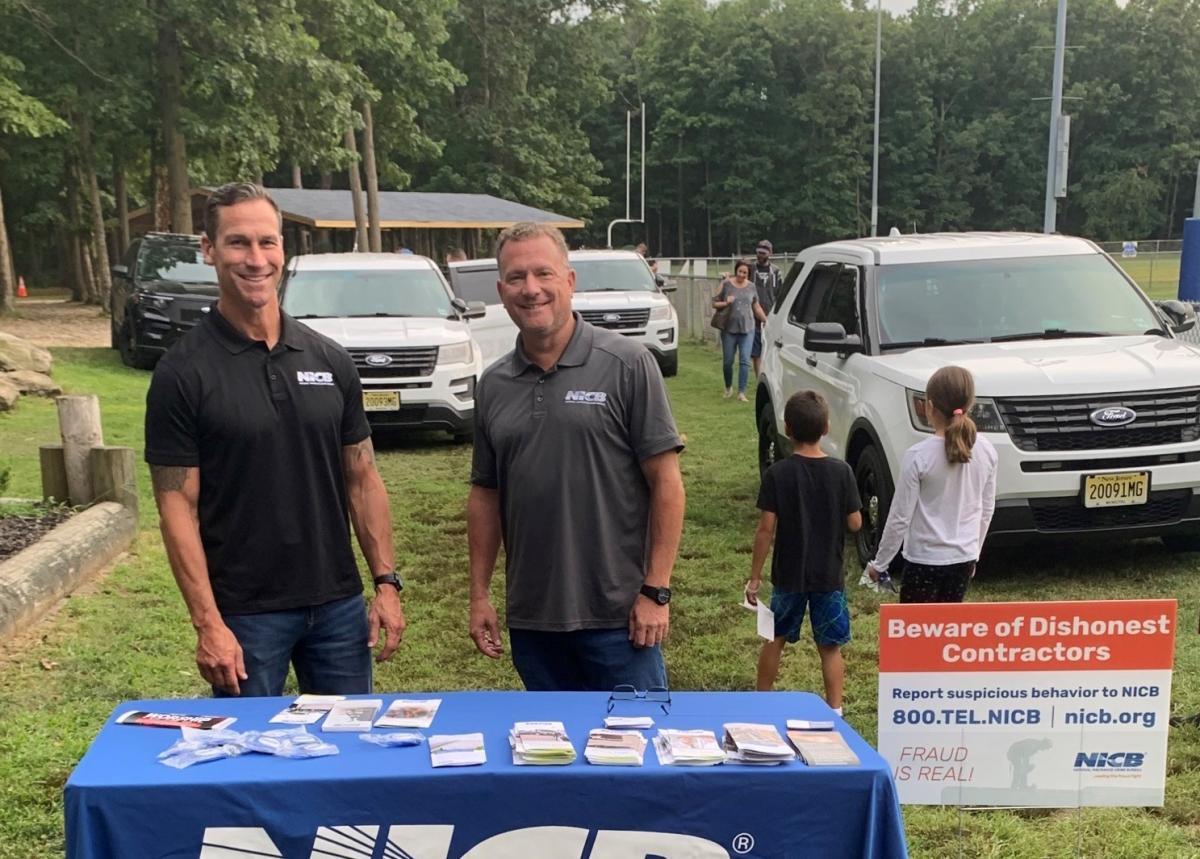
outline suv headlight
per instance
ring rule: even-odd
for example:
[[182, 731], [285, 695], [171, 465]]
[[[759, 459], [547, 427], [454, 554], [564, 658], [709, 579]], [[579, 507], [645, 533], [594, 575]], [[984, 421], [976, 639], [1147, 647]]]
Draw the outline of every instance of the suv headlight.
[[138, 292], [135, 296], [136, 302], [140, 305], [161, 310], [166, 309], [173, 300], [173, 296], [165, 296], [152, 293], [142, 292]]
[[[991, 398], [977, 398], [970, 411], [970, 415], [980, 432], [1006, 432], [995, 403]], [[908, 409], [912, 426], [918, 431], [932, 433], [933, 429], [927, 414], [927, 403], [924, 392], [907, 390]]]
[[665, 321], [671, 319], [672, 309], [670, 303], [666, 303], [652, 308], [649, 317], [649, 321]]
[[437, 366], [457, 364], [465, 364], [474, 362], [475, 353], [473, 341], [469, 340], [447, 345], [439, 346]]

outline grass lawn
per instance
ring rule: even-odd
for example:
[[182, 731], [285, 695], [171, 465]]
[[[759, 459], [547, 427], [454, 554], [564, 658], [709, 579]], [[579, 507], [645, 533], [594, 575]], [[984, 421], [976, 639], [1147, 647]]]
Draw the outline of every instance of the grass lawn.
[[[142, 529], [132, 553], [107, 576], [66, 600], [60, 610], [0, 655], [0, 857], [43, 857], [62, 852], [63, 834], [61, 791], [67, 777], [107, 714], [124, 699], [200, 696], [207, 692], [193, 665], [194, 637], [162, 552], [144, 469], [141, 478]], [[684, 345], [679, 376], [668, 382], [680, 428], [689, 440], [683, 464], [689, 494], [687, 521], [674, 584], [677, 595], [667, 656], [674, 689], [752, 689], [757, 648], [752, 616], [737, 606], [748, 569], [756, 511], [755, 433], [748, 405], [720, 399], [719, 356], [707, 347]], [[383, 446], [378, 462], [392, 498], [400, 558], [407, 583], [408, 634], [395, 659], [377, 672], [377, 688], [386, 692], [518, 687], [512, 665], [478, 656], [466, 633], [467, 560], [463, 517], [470, 448], [431, 436]], [[1166, 806], [1161, 809], [1088, 809], [1080, 811], [960, 811], [911, 807], [904, 812], [913, 857], [1026, 857], [1200, 857], [1200, 728], [1172, 731]], [[1190, 628], [1200, 597], [1195, 556], [1170, 555], [1157, 541], [1101, 546], [1089, 544], [990, 555], [970, 595], [976, 600], [1178, 597], [1185, 630]], [[142, 403], [149, 375], [121, 368], [113, 351], [56, 350], [56, 376], [69, 392], [101, 394], [106, 442], [141, 448]], [[854, 641], [847, 651], [847, 718], [871, 743], [876, 738], [877, 602], [855, 586], [851, 592]], [[13, 413], [0, 415], [0, 465], [11, 464], [14, 495], [38, 495], [37, 446], [56, 437], [53, 403], [24, 398]], [[1177, 645], [1174, 711], [1200, 712], [1200, 648], [1195, 635], [1184, 632]], [[781, 688], [820, 691], [819, 664], [811, 647], [798, 646], [784, 654]]]

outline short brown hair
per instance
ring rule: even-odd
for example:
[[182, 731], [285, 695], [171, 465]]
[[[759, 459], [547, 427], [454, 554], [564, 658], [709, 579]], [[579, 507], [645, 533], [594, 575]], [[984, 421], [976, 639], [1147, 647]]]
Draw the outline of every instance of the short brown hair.
[[829, 418], [829, 409], [826, 400], [819, 392], [812, 390], [796, 391], [787, 401], [784, 410], [784, 418], [788, 435], [795, 441], [809, 444], [818, 442], [825, 433]]
[[965, 463], [970, 461], [972, 451], [977, 435], [977, 428], [969, 413], [974, 401], [974, 382], [971, 373], [963, 367], [947, 366], [936, 371], [926, 384], [927, 406], [936, 410], [945, 422], [945, 449], [949, 463]]
[[219, 210], [247, 201], [260, 199], [268, 202], [279, 217], [280, 228], [282, 232], [282, 218], [278, 205], [264, 188], [255, 184], [243, 182], [231, 182], [223, 185], [212, 191], [206, 201], [204, 209], [205, 222], [204, 231], [210, 242], [215, 243], [219, 224]]
[[565, 263], [568, 259], [568, 248], [562, 232], [557, 227], [531, 222], [518, 222], [503, 230], [498, 237], [495, 247], [494, 255], [498, 263], [504, 246], [510, 242], [528, 240], [544, 236], [551, 239], [560, 251]]

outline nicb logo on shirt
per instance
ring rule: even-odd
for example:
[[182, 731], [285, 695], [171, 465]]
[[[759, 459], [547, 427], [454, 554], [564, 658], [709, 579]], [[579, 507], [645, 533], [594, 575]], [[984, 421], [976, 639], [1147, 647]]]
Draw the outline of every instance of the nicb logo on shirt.
[[607, 403], [607, 392], [593, 391], [574, 390], [567, 392], [564, 398], [564, 402], [569, 403], [575, 403], [594, 404], [601, 405]]
[[316, 385], [331, 386], [334, 384], [333, 373], [325, 371], [302, 371], [297, 371], [297, 380], [300, 385]]

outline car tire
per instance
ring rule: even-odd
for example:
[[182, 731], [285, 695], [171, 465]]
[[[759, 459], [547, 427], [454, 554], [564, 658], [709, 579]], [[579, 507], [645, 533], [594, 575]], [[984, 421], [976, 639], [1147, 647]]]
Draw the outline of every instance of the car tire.
[[863, 565], [874, 558], [887, 518], [894, 492], [890, 471], [881, 452], [872, 444], [862, 449], [854, 465], [854, 473], [862, 505], [863, 522], [862, 527], [854, 536], [859, 562]]
[[1160, 537], [1165, 548], [1172, 552], [1184, 553], [1189, 552], [1200, 552], [1200, 534], [1177, 533], [1163, 535]]
[[678, 351], [671, 351], [673, 352], [657, 355], [660, 368], [663, 378], [676, 376], [678, 369]]
[[117, 344], [122, 363], [129, 367], [136, 369], [149, 370], [153, 368], [157, 362], [157, 357], [136, 345], [132, 330], [127, 319], [120, 329]]
[[758, 427], [758, 456], [760, 476], [773, 464], [782, 460], [788, 455], [777, 430], [771, 405], [768, 400], [760, 411], [757, 423]]

